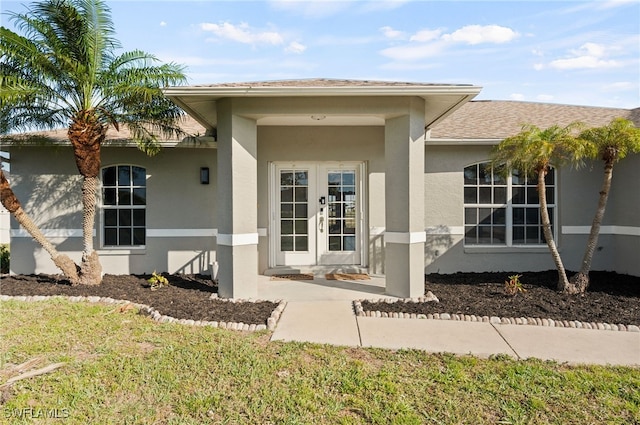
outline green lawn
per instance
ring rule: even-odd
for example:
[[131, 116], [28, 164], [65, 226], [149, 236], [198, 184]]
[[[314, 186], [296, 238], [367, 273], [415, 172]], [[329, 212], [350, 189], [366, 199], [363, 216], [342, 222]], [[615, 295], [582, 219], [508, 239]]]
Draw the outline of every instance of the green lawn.
[[[41, 356], [40, 366], [58, 362], [68, 363], [54, 372], [16, 382], [2, 407], [0, 423], [105, 424], [199, 424], [203, 423], [292, 424], [547, 424], [640, 424], [640, 369], [617, 367], [576, 367], [538, 361], [517, 361], [502, 357], [486, 360], [409, 351], [334, 347], [314, 344], [269, 342], [269, 333], [247, 333], [173, 324], [158, 324], [132, 311], [119, 312], [119, 307], [54, 301], [31, 303], [10, 301], [0, 302], [0, 319], [2, 352], [0, 384], [6, 381], [8, 367]], [[48, 414], [59, 418], [43, 418]]]

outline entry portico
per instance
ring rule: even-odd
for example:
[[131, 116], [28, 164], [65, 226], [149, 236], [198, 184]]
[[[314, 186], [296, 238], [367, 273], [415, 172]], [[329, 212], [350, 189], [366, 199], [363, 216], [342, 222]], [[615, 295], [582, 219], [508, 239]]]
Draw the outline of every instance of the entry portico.
[[[207, 129], [203, 140], [215, 137], [217, 144], [217, 192], [216, 203], [218, 279], [220, 297], [255, 298], [257, 294], [257, 275], [267, 269], [291, 261], [309, 262], [308, 266], [323, 264], [349, 264], [365, 268], [370, 266], [373, 227], [370, 217], [372, 206], [381, 210], [374, 213], [382, 217], [385, 249], [383, 263], [388, 295], [409, 297], [422, 295], [424, 290], [425, 194], [424, 184], [425, 162], [424, 139], [426, 131], [479, 93], [480, 87], [468, 85], [440, 85], [342, 80], [294, 80], [284, 81], [167, 88], [164, 93]], [[365, 136], [371, 138], [371, 150], [377, 137], [383, 158], [375, 171]], [[335, 148], [330, 139], [340, 140], [340, 149]], [[382, 200], [376, 205], [368, 199], [377, 196]], [[268, 192], [265, 203], [264, 187]]]

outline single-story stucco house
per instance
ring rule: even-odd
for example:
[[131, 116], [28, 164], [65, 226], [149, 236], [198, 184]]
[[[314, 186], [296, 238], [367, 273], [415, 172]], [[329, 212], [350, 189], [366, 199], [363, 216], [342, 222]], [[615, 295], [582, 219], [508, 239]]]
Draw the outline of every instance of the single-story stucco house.
[[[95, 245], [106, 273], [118, 274], [159, 272], [216, 274], [221, 297], [256, 298], [258, 274], [353, 269], [386, 276], [387, 294], [405, 297], [422, 295], [425, 272], [492, 271], [535, 271], [555, 268], [542, 236], [535, 183], [515, 172], [507, 178], [492, 175], [486, 166], [491, 147], [529, 123], [542, 127], [579, 121], [591, 126], [606, 125], [613, 117], [625, 117], [640, 125], [640, 107], [634, 110], [507, 101], [471, 101], [482, 90], [478, 86], [319, 79], [171, 87], [164, 92], [188, 113], [183, 128], [196, 137], [164, 141], [164, 150], [152, 158], [141, 153], [123, 132], [110, 131], [102, 152], [102, 186], [95, 230]], [[11, 153], [12, 187], [24, 206], [59, 249], [79, 259], [82, 248], [80, 181], [64, 131], [46, 133], [55, 143], [2, 147]], [[640, 275], [640, 155], [631, 155], [618, 165], [592, 269]], [[548, 195], [554, 233], [567, 269], [578, 270], [600, 190], [603, 166], [598, 160], [579, 170], [557, 168], [548, 176]], [[57, 273], [47, 254], [12, 219], [11, 242], [11, 273]]]

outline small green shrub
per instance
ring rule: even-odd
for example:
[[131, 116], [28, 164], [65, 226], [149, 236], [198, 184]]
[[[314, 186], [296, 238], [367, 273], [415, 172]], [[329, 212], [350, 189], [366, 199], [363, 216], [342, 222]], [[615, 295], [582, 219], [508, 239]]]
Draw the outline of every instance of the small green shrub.
[[150, 285], [150, 289], [152, 290], [156, 290], [161, 287], [170, 285], [169, 284], [169, 282], [167, 278], [161, 274], [156, 273], [156, 271], [154, 271], [151, 276], [147, 281]]
[[10, 252], [9, 245], [7, 244], [0, 244], [0, 273], [4, 274], [9, 273], [10, 263]]
[[518, 274], [516, 275], [509, 276], [509, 280], [505, 282], [505, 292], [507, 295], [514, 296], [519, 292], [526, 292], [526, 290], [523, 286], [520, 279], [523, 275]]

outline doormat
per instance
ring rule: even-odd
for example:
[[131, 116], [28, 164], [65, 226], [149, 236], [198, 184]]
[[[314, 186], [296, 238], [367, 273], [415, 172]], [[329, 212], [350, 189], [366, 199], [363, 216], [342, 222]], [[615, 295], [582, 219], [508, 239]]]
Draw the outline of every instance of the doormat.
[[325, 275], [326, 280], [370, 280], [370, 276], [365, 273], [330, 273]]
[[270, 280], [313, 280], [315, 275], [311, 274], [278, 274], [276, 275], [272, 275]]

